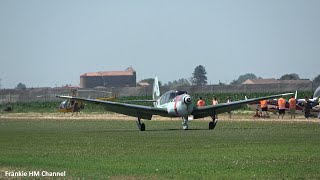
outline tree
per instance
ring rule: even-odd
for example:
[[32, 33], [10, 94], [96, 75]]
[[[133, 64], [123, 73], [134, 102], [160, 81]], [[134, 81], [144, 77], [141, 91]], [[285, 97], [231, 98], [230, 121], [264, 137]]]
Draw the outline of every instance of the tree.
[[184, 78], [181, 78], [177, 80], [177, 84], [180, 86], [190, 86], [191, 84], [188, 79]]
[[319, 84], [320, 84], [320, 74], [314, 78], [313, 81], [314, 83]]
[[300, 78], [298, 74], [294, 73], [290, 74], [286, 74], [281, 77], [280, 80], [299, 80]]
[[181, 78], [177, 80], [170, 81], [166, 84], [169, 86], [190, 86], [191, 85], [188, 79], [182, 78]]
[[246, 73], [248, 74], [240, 75], [237, 80], [233, 80], [230, 84], [234, 84], [233, 85], [237, 84], [241, 84], [247, 80], [250, 79], [256, 79], [257, 77], [255, 74], [251, 73]]
[[16, 89], [23, 90], [27, 89], [26, 88], [26, 85], [20, 82], [16, 87]]
[[207, 79], [206, 75], [207, 73], [204, 66], [200, 65], [198, 65], [194, 70], [192, 78], [192, 83], [196, 85], [206, 85], [207, 83]]

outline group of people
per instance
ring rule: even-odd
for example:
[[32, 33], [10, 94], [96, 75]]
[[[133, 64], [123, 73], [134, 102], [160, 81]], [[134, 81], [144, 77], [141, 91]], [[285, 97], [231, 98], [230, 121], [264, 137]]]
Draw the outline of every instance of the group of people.
[[[267, 118], [271, 117], [268, 114], [268, 101], [266, 100], [261, 100], [260, 103], [261, 109], [261, 113], [258, 108], [257, 110], [256, 108], [256, 114], [253, 116], [256, 117], [260, 117]], [[286, 100], [282, 97], [277, 100], [278, 116], [278, 118], [283, 118], [285, 114], [286, 108]], [[288, 101], [290, 113], [291, 119], [295, 119], [296, 109], [296, 100], [293, 95]], [[303, 110], [305, 118], [308, 119], [310, 116], [310, 111], [312, 108], [312, 104], [307, 96], [306, 98], [305, 96], [305, 101], [303, 107], [304, 108]], [[198, 107], [202, 107], [206, 105], [205, 101], [201, 98], [203, 97], [199, 97], [197, 104]], [[212, 100], [212, 105], [217, 105], [218, 103], [217, 97], [215, 95]], [[231, 100], [229, 96], [227, 99], [227, 103], [231, 102]], [[231, 118], [231, 112], [228, 112], [229, 118]], [[320, 118], [320, 114], [319, 112], [318, 118]], [[319, 99], [319, 106], [320, 104], [320, 97]]]
[[[282, 97], [277, 100], [278, 114], [278, 119], [281, 115], [281, 118], [283, 118], [285, 113], [286, 107], [286, 100]], [[308, 97], [305, 97], [305, 100], [303, 106], [304, 109], [303, 110], [305, 118], [308, 119], [310, 116], [310, 110], [312, 109], [312, 105]], [[289, 102], [289, 107], [291, 118], [291, 119], [295, 119], [296, 109], [296, 100], [293, 96], [289, 99], [288, 104]], [[257, 116], [265, 118], [268, 117], [268, 107], [267, 100], [262, 100], [260, 101], [261, 111], [262, 111], [261, 116], [259, 115]], [[258, 110], [257, 109], [256, 116], [258, 112]], [[320, 112], [319, 114], [319, 119], [320, 117]], [[319, 98], [319, 102], [320, 104], [320, 100]]]
[[[255, 113], [254, 117], [258, 117], [269, 118], [270, 116], [268, 114], [268, 104], [267, 100], [261, 100], [260, 103], [261, 110], [261, 114], [259, 113], [259, 109], [256, 109], [256, 115]], [[283, 97], [279, 98], [277, 102], [278, 110], [278, 119], [281, 116], [283, 119], [285, 112], [285, 107], [286, 101], [282, 98]], [[295, 112], [293, 114], [292, 111], [296, 111], [295, 110], [296, 102], [294, 97], [292, 102], [292, 98], [289, 100], [290, 104], [290, 108], [291, 118], [294, 117], [295, 119]]]
[[[201, 98], [203, 97], [199, 97], [199, 99], [197, 103], [198, 108], [199, 107], [201, 107], [205, 106], [205, 101]], [[219, 104], [218, 100], [216, 96], [214, 96], [212, 100], [212, 105], [217, 105]], [[227, 97], [227, 103], [230, 103], [231, 101], [230, 97]], [[231, 112], [228, 112], [228, 115], [230, 119], [231, 117]], [[217, 115], [215, 115], [216, 117], [217, 120]]]

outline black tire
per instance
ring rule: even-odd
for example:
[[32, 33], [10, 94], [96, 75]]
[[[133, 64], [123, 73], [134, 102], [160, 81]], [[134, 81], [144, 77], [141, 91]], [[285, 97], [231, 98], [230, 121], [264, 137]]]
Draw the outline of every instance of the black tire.
[[143, 123], [141, 123], [140, 131], [145, 131], [145, 124]]
[[213, 130], [215, 127], [217, 123], [217, 120], [213, 121], [215, 122], [209, 122], [209, 129]]
[[214, 125], [215, 127], [214, 122], [209, 122], [209, 128], [210, 130], [214, 129]]

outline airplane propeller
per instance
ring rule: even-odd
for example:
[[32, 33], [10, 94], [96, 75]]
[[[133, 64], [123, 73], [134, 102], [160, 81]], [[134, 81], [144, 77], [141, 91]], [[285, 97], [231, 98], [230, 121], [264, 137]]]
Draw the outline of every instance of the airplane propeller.
[[189, 104], [193, 103], [192, 102], [192, 100], [190, 96], [188, 95], [184, 97], [184, 103]]

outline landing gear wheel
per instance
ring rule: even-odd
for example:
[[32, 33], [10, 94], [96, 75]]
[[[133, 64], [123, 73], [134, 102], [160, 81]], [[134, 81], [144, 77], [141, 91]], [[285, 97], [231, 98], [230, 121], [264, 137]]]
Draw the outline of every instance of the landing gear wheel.
[[138, 127], [140, 131], [145, 131], [145, 125], [143, 122], [142, 124], [140, 118], [138, 118], [138, 121], [136, 121]]
[[216, 119], [213, 123], [213, 121], [209, 122], [209, 129], [212, 130], [214, 129], [217, 123], [217, 121]]
[[145, 124], [143, 123], [141, 123], [140, 127], [140, 131], [145, 131]]

